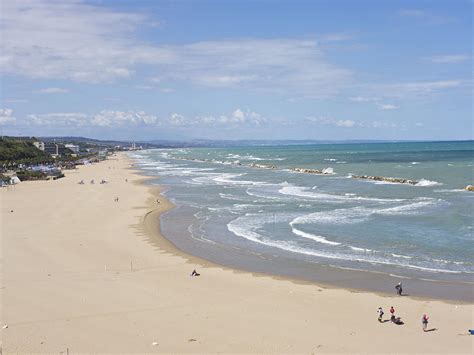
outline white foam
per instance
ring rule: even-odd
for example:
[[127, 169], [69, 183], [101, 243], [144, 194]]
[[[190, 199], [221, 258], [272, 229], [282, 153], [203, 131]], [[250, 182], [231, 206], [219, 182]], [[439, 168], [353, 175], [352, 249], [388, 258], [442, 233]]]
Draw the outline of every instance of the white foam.
[[285, 158], [262, 158], [254, 156], [250, 154], [246, 155], [232, 154], [228, 154], [227, 156], [228, 158], [239, 159], [249, 160], [258, 161], [282, 161], [287, 159]]
[[391, 255], [396, 258], [411, 259], [412, 259], [412, 257], [403, 255], [399, 255], [399, 254], [392, 253]]
[[331, 245], [340, 245], [341, 243], [330, 241], [323, 237], [302, 231], [292, 226], [292, 232], [297, 235], [304, 238], [313, 240], [319, 243], [321, 243]]
[[346, 224], [361, 223], [367, 221], [370, 217], [378, 215], [411, 215], [418, 212], [421, 212], [428, 207], [431, 207], [441, 202], [433, 199], [427, 199], [407, 204], [386, 208], [369, 208], [360, 206], [351, 208], [333, 209], [335, 210], [322, 211], [296, 217], [290, 224], [305, 224], [309, 223], [318, 224]]
[[373, 210], [372, 213], [382, 215], [409, 215], [424, 208], [429, 207], [436, 205], [439, 201], [432, 199], [428, 199], [409, 204], [388, 208], [381, 209], [377, 210]]
[[277, 248], [284, 251], [323, 258], [350, 261], [354, 261], [375, 264], [388, 265], [414, 269], [431, 272], [455, 273], [456, 274], [463, 273], [460, 271], [433, 268], [390, 261], [383, 257], [377, 257], [364, 255], [364, 257], [360, 257], [356, 255], [350, 255], [338, 253], [325, 252], [301, 247], [291, 241], [278, 241], [268, 239], [255, 231], [261, 228], [265, 223], [265, 219], [256, 220], [255, 215], [248, 214], [244, 217], [239, 217], [227, 224], [228, 230], [234, 234], [248, 240], [267, 246]]
[[284, 195], [289, 195], [309, 199], [319, 200], [321, 201], [335, 203], [342, 203], [350, 201], [360, 201], [383, 202], [400, 202], [405, 200], [403, 199], [386, 199], [365, 197], [354, 195], [339, 195], [309, 191], [308, 192], [308, 188], [299, 186], [284, 186], [278, 192]]
[[347, 224], [364, 222], [368, 219], [370, 212], [366, 208], [360, 207], [355, 207], [353, 208], [348, 208], [317, 212], [297, 217], [290, 222], [290, 225], [301, 224]]
[[430, 186], [438, 186], [443, 184], [435, 181], [431, 181], [426, 179], [422, 179], [418, 181], [418, 182], [415, 186], [427, 187]]
[[332, 167], [328, 167], [322, 170], [323, 175], [324, 174], [326, 174], [330, 175], [334, 174], [334, 169]]
[[256, 185], [260, 186], [269, 185], [268, 183], [259, 181], [236, 180], [231, 180], [242, 176], [246, 174], [240, 174], [224, 173], [212, 179], [214, 181], [221, 184], [242, 185]]
[[361, 248], [352, 246], [349, 246], [349, 248], [355, 251], [367, 253], [370, 253], [375, 252], [373, 250], [365, 248]]

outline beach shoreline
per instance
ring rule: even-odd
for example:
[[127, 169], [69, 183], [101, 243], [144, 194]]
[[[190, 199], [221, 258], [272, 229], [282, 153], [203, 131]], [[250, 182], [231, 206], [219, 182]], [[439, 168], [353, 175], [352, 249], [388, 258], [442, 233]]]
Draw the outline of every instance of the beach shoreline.
[[[332, 288], [321, 288], [314, 284], [240, 271], [205, 262], [179, 251], [159, 233], [159, 214], [172, 207], [159, 193], [159, 188], [149, 185], [149, 180], [136, 172], [129, 157], [120, 154], [107, 161], [68, 172], [65, 178], [56, 181], [20, 183], [13, 191], [1, 191], [2, 251], [2, 275], [0, 292], [2, 303], [2, 348], [5, 353], [46, 352], [102, 352], [143, 353], [198, 352], [202, 353], [229, 352], [264, 353], [285, 352], [444, 353], [471, 353], [473, 348], [472, 338], [464, 336], [472, 324], [472, 304], [455, 304], [434, 300], [389, 296]], [[392, 304], [405, 322], [403, 326], [377, 323], [376, 309], [382, 305], [387, 313]], [[420, 316], [425, 313], [431, 315], [433, 331], [426, 333], [421, 332]], [[78, 185], [76, 180], [89, 181], [92, 177], [106, 179], [110, 183]], [[200, 277], [189, 277], [193, 268], [202, 273]]]
[[[161, 219], [164, 214], [171, 211], [176, 207], [166, 197], [159, 192], [163, 189], [158, 185], [151, 185], [150, 193], [160, 200], [166, 207], [152, 212], [147, 218], [154, 227], [146, 229], [152, 236], [150, 240], [155, 242], [164, 250], [174, 255], [188, 259], [190, 263], [198, 264], [204, 267], [219, 267], [236, 272], [248, 273], [257, 277], [270, 277], [276, 280], [284, 280], [299, 284], [306, 284], [328, 289], [342, 289], [350, 292], [373, 293], [383, 297], [392, 297], [396, 291], [394, 287], [399, 281], [406, 285], [405, 290], [409, 290], [404, 296], [419, 300], [437, 300], [452, 304], [474, 304], [474, 284], [466, 282], [434, 280], [422, 280], [414, 278], [395, 276], [383, 272], [366, 270], [347, 269], [327, 264], [311, 264], [311, 276], [305, 277], [298, 273], [287, 275], [267, 266], [259, 266], [265, 271], [259, 271], [256, 266], [251, 264], [257, 259], [248, 257], [248, 265], [238, 264], [232, 257], [224, 258], [220, 255], [221, 261], [213, 260], [211, 253], [194, 254], [191, 250], [195, 245], [189, 237], [189, 245], [184, 244], [187, 249], [181, 248], [165, 233], [161, 232]], [[146, 178], [141, 182], [148, 186], [153, 181], [157, 181], [157, 176], [148, 175], [136, 165], [136, 161], [132, 158], [134, 171]], [[440, 288], [444, 288], [445, 293], [440, 293]], [[305, 269], [306, 275], [310, 275]]]

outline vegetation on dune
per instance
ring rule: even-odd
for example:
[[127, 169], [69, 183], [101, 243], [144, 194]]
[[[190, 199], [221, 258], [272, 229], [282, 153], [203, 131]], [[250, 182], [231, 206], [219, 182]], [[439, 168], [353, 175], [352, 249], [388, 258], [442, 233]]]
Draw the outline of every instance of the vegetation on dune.
[[3, 137], [0, 140], [0, 164], [8, 164], [14, 161], [16, 164], [27, 163], [33, 163], [50, 162], [54, 160], [50, 155], [44, 152], [39, 149], [33, 144], [33, 140], [22, 140]]

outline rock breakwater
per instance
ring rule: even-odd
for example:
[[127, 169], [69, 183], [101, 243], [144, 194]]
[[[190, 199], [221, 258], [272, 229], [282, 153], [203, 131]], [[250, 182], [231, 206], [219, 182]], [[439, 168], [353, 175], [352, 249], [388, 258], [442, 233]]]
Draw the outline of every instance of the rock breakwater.
[[351, 175], [351, 178], [358, 179], [369, 180], [385, 182], [403, 184], [416, 185], [420, 181], [409, 179], [401, 178], [397, 178], [380, 176], [360, 175]]
[[333, 174], [333, 170], [331, 169], [326, 169], [322, 170], [305, 168], [300, 168], [296, 167], [294, 168], [290, 168], [291, 171], [294, 171], [299, 173], [314, 174], [325, 175], [329, 175]]

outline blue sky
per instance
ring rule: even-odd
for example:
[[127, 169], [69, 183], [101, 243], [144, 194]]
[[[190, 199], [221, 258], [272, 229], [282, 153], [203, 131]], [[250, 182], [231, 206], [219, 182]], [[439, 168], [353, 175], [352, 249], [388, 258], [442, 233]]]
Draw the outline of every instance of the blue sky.
[[459, 0], [443, 1], [285, 1], [281, 0], [227, 1], [144, 1], [17, 0], [2, 2], [0, 14], [0, 67], [1, 81], [0, 104], [0, 130], [3, 135], [79, 135], [97, 138], [134, 140], [145, 139], [314, 139], [321, 140], [362, 139], [412, 139], [429, 140], [472, 139], [472, 2]]

